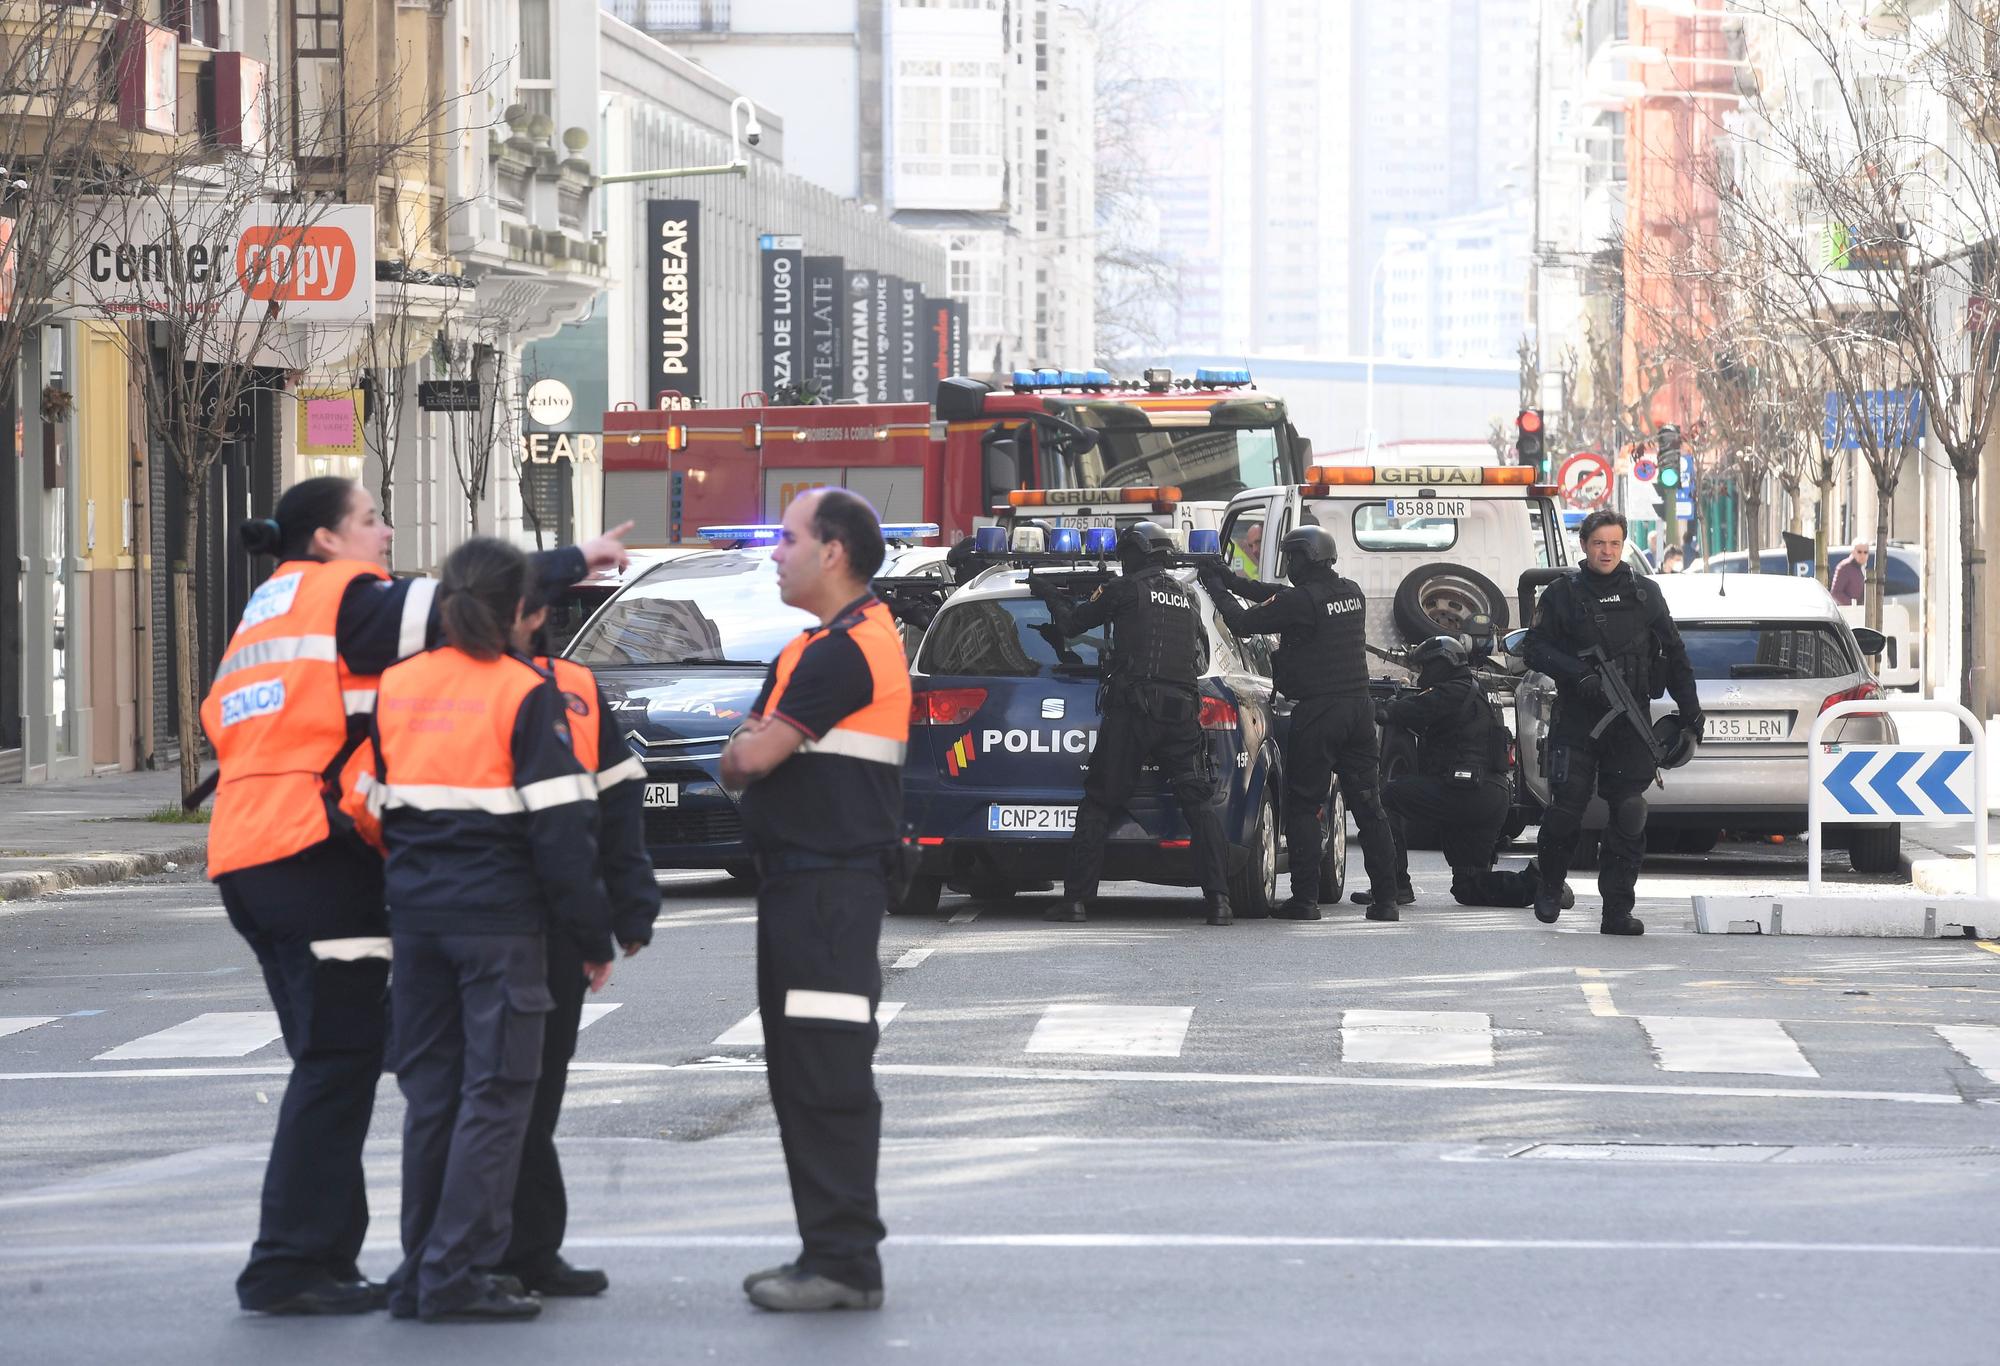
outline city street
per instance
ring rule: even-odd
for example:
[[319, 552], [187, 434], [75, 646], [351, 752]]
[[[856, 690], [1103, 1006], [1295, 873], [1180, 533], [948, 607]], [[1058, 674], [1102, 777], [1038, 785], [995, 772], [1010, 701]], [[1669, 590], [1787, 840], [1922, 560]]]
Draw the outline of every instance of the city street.
[[[949, 894], [936, 917], [886, 921], [879, 1083], [886, 1110], [882, 1171], [889, 1301], [881, 1314], [784, 1318], [750, 1308], [736, 1282], [796, 1248], [752, 1012], [753, 904], [733, 883], [673, 873], [655, 945], [619, 969], [586, 1021], [564, 1124], [573, 1259], [610, 1272], [603, 1300], [553, 1302], [540, 1323], [506, 1328], [258, 1318], [236, 1310], [231, 1283], [255, 1227], [259, 1176], [286, 1064], [254, 965], [207, 885], [183, 872], [1, 905], [0, 1288], [12, 1360], [345, 1363], [385, 1354], [456, 1361], [1178, 1362], [1263, 1359], [1425, 1362], [1990, 1362], [2000, 1239], [2000, 954], [1981, 942], [1695, 936], [1687, 895], [1801, 880], [1794, 847], [1725, 845], [1711, 856], [1665, 860], [1640, 881], [1644, 939], [1599, 937], [1591, 894], [1551, 930], [1523, 911], [1456, 908], [1438, 856], [1417, 856], [1419, 902], [1399, 925], [1368, 924], [1348, 905], [1323, 922], [1201, 926], [1192, 893], [1117, 886], [1112, 908], [1085, 926], [1044, 925], [1039, 900], [977, 905]], [[363, 1266], [381, 1276], [394, 1266], [400, 1099], [385, 1078], [369, 1157], [374, 1223]]]

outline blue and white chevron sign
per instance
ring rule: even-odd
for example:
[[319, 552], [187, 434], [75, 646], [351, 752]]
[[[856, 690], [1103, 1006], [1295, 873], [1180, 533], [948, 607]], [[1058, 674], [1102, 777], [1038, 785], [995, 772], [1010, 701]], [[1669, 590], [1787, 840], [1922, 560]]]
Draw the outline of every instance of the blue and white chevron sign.
[[1827, 822], [1963, 819], [1971, 816], [1974, 750], [1969, 746], [1931, 748], [1844, 747], [1818, 777], [1821, 798], [1819, 819]]

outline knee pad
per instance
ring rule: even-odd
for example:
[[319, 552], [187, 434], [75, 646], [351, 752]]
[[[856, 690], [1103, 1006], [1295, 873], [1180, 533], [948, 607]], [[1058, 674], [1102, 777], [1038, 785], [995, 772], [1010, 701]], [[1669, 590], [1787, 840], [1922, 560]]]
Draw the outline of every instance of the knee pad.
[[1618, 831], [1629, 838], [1636, 839], [1645, 834], [1648, 806], [1644, 796], [1635, 794], [1621, 799], [1612, 804], [1611, 816], [1613, 824]]

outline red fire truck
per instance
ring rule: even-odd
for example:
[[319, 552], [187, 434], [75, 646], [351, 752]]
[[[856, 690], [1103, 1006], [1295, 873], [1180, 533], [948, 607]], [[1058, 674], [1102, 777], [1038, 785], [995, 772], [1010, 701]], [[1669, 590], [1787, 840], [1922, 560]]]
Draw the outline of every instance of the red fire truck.
[[937, 523], [947, 544], [992, 521], [1014, 490], [1179, 488], [1185, 500], [1225, 499], [1243, 488], [1298, 482], [1310, 460], [1310, 447], [1289, 424], [1283, 401], [1254, 387], [1247, 369], [1200, 369], [1190, 379], [1152, 368], [1139, 380], [1115, 381], [1105, 371], [1018, 370], [1004, 389], [965, 377], [941, 382], [935, 404], [856, 404], [773, 406], [758, 392], [731, 409], [694, 407], [667, 393], [655, 409], [624, 404], [604, 417], [604, 505], [607, 519], [634, 519], [633, 545], [666, 546], [695, 541], [700, 526], [776, 523], [795, 492], [823, 485], [844, 485], [870, 500], [885, 521]]

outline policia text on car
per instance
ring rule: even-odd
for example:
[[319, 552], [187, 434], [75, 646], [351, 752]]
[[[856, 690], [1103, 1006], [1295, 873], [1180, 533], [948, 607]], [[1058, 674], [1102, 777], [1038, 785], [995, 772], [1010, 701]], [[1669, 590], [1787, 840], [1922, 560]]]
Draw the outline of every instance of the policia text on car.
[[[1667, 767], [1684, 761], [1704, 728], [1695, 679], [1683, 642], [1658, 589], [1622, 562], [1627, 526], [1621, 514], [1605, 509], [1586, 516], [1579, 530], [1585, 562], [1544, 589], [1523, 649], [1527, 664], [1557, 682], [1555, 713], [1547, 738], [1551, 805], [1540, 826], [1537, 859], [1540, 877], [1535, 903], [1536, 919], [1551, 924], [1559, 918], [1561, 891], [1592, 794], [1602, 797], [1608, 809], [1598, 878], [1604, 934], [1642, 935], [1643, 923], [1632, 915], [1637, 874], [1644, 854], [1647, 808], [1644, 793], [1657, 777], [1655, 749], [1663, 751]], [[1659, 723], [1663, 744], [1647, 745], [1631, 718], [1622, 714], [1607, 691], [1599, 667], [1614, 668], [1639, 706], [1670, 692], [1679, 712]]]
[[[1278, 634], [1273, 680], [1277, 690], [1295, 702], [1285, 743], [1285, 816], [1291, 878], [1291, 897], [1273, 914], [1288, 919], [1319, 920], [1320, 849], [1325, 806], [1336, 777], [1359, 830], [1370, 885], [1369, 920], [1398, 920], [1393, 839], [1379, 793], [1379, 751], [1368, 681], [1365, 635], [1366, 600], [1359, 586], [1335, 573], [1336, 541], [1322, 526], [1302, 526], [1287, 532], [1279, 546], [1290, 587], [1269, 584], [1208, 565], [1201, 572], [1226, 622], [1237, 634]], [[1247, 609], [1235, 600], [1239, 596], [1257, 602]]]
[[[356, 1262], [369, 1219], [360, 1158], [383, 1060], [389, 946], [381, 861], [338, 810], [365, 763], [358, 751], [374, 710], [378, 677], [391, 664], [443, 640], [434, 580], [390, 578], [385, 565], [392, 530], [378, 519], [371, 495], [350, 480], [318, 477], [287, 489], [271, 518], [244, 524], [245, 548], [279, 557], [277, 568], [250, 598], [203, 706], [203, 725], [219, 761], [207, 862], [232, 924], [256, 952], [293, 1062], [265, 1176], [258, 1238], [236, 1288], [245, 1309], [296, 1314], [352, 1313], [383, 1307], [384, 1289], [363, 1279]], [[615, 533], [577, 547], [534, 557], [535, 573], [554, 587], [624, 559]]]
[[817, 616], [820, 624], [794, 638], [773, 662], [749, 719], [723, 749], [720, 772], [727, 788], [740, 791], [758, 867], [758, 997], [765, 1043], [765, 1066], [803, 1244], [796, 1260], [749, 1276], [743, 1286], [752, 1303], [769, 1310], [874, 1309], [884, 1300], [876, 1184], [882, 1110], [871, 1076], [881, 989], [878, 941], [901, 851], [902, 770], [908, 738], [911, 686], [903, 645], [889, 610], [868, 588], [886, 552], [877, 518], [865, 502], [841, 488], [803, 493], [787, 508], [774, 558], [783, 602]]
[[1101, 698], [1102, 725], [1088, 764], [1061, 901], [1046, 914], [1049, 920], [1081, 922], [1098, 891], [1105, 844], [1113, 818], [1132, 797], [1145, 762], [1155, 762], [1187, 824], [1209, 924], [1226, 925], [1234, 921], [1227, 890], [1225, 836], [1212, 802], [1214, 791], [1206, 738], [1200, 727], [1199, 652], [1202, 635], [1194, 594], [1166, 571], [1175, 545], [1166, 529], [1141, 521], [1121, 532], [1115, 546], [1124, 575], [1100, 586], [1088, 601], [1073, 606], [1049, 580], [1030, 577], [1029, 589], [1049, 607], [1053, 625], [1066, 638], [1110, 624], [1112, 657], [1106, 667]]

